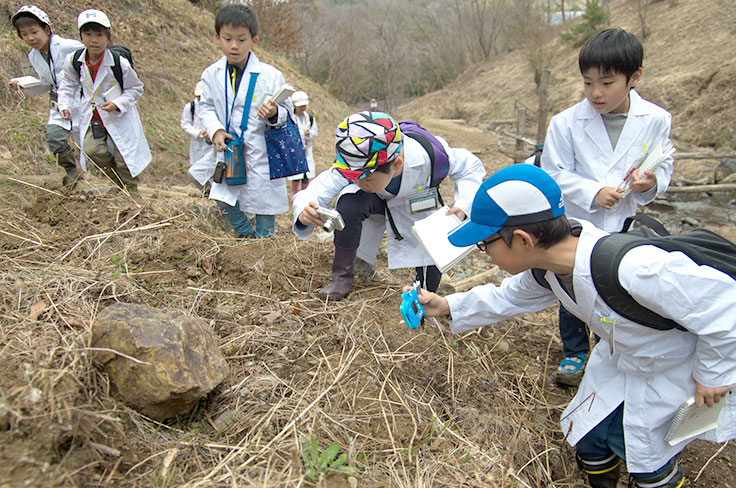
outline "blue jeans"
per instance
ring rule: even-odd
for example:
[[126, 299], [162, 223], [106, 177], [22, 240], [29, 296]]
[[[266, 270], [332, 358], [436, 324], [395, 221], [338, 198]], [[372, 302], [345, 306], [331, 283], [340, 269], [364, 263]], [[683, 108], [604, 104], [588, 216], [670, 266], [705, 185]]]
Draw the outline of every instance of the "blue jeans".
[[559, 312], [559, 329], [563, 347], [563, 356], [568, 357], [583, 353], [588, 354], [590, 348], [586, 324], [568, 311], [560, 303]]
[[[576, 448], [579, 455], [584, 459], [593, 459], [605, 457], [613, 453], [626, 462], [626, 455], [623, 426], [623, 419], [624, 403], [621, 403], [616, 409], [590, 431], [577, 443]], [[630, 473], [637, 479], [642, 481], [659, 475], [667, 470], [669, 466], [669, 460], [665, 465], [655, 471], [647, 473]]]
[[257, 214], [255, 219], [256, 225], [255, 230], [245, 213], [240, 210], [238, 202], [233, 206], [216, 199], [216, 203], [240, 238], [252, 238], [273, 237], [275, 229], [275, 215], [263, 215]]

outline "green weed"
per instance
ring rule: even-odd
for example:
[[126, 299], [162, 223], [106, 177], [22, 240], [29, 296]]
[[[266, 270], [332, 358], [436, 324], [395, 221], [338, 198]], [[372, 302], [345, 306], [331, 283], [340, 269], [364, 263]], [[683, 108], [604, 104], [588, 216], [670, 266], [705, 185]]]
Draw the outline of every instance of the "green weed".
[[348, 456], [344, 453], [338, 455], [340, 448], [339, 444], [336, 442], [320, 453], [318, 444], [314, 437], [310, 435], [310, 442], [301, 455], [306, 468], [305, 477], [313, 483], [332, 472], [339, 472], [345, 474], [355, 474], [356, 468], [344, 464]]

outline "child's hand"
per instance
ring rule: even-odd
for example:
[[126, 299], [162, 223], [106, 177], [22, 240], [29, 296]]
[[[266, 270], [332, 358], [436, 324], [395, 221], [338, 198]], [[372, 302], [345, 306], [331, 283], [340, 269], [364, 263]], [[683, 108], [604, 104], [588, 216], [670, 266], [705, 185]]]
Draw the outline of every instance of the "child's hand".
[[635, 170], [631, 176], [631, 180], [629, 183], [629, 185], [634, 192], [644, 192], [649, 190], [655, 186], [657, 182], [656, 176], [653, 172], [648, 170], [638, 171]]
[[120, 111], [118, 107], [114, 102], [110, 101], [106, 101], [96, 106], [108, 112], [116, 111]]
[[705, 403], [708, 407], [713, 407], [714, 403], [718, 403], [722, 397], [727, 395], [729, 388], [728, 386], [714, 388], [703, 386], [694, 380], [696, 385], [695, 402], [698, 407], [702, 407]]
[[466, 215], [463, 210], [458, 207], [454, 207], [450, 209], [449, 209], [446, 215], [449, 215], [453, 214], [457, 215], [460, 220], [464, 221], [466, 217]]
[[614, 205], [620, 201], [623, 195], [624, 190], [611, 187], [603, 187], [598, 193], [596, 197], [596, 201], [597, 205], [605, 209], [611, 209]]
[[[450, 314], [449, 304], [446, 298], [424, 289], [421, 289], [418, 297], [425, 310], [425, 316], [429, 317], [446, 316]], [[414, 289], [414, 286], [406, 286], [401, 290], [404, 292]]]
[[310, 131], [309, 129], [305, 129], [304, 133], [305, 137], [309, 137], [310, 135]]
[[268, 119], [272, 117], [278, 113], [278, 109], [276, 104], [270, 99], [263, 102], [259, 107], [257, 113], [259, 117], [264, 119]]
[[208, 136], [206, 131], [204, 130], [200, 130], [197, 136], [200, 139], [208, 139]]
[[319, 217], [316, 210], [319, 206], [316, 202], [311, 201], [307, 207], [306, 206], [297, 219], [303, 224], [308, 226], [309, 225], [321, 226], [325, 224]]
[[18, 81], [16, 80], [13, 80], [9, 81], [9, 86], [14, 89], [17, 90], [18, 90]]
[[65, 120], [71, 120], [71, 118], [72, 118], [70, 113], [69, 110], [65, 109], [61, 109], [63, 110], [60, 110], [60, 116]]
[[216, 151], [224, 151], [226, 148], [228, 140], [233, 140], [234, 138], [233, 136], [222, 129], [220, 129], [212, 136], [212, 142], [215, 147]]

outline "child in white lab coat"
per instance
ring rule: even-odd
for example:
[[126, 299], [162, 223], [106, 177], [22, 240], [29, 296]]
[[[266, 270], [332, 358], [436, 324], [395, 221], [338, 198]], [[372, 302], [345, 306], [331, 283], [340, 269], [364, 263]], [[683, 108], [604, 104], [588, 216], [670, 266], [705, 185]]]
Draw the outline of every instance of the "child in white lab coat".
[[[64, 120], [59, 112], [57, 103], [60, 74], [64, 66], [67, 55], [83, 47], [79, 41], [64, 38], [52, 33], [49, 18], [44, 11], [33, 5], [24, 5], [12, 16], [12, 23], [21, 39], [31, 48], [28, 57], [39, 77], [49, 88], [49, 116], [46, 128], [46, 144], [65, 172], [62, 182], [62, 186], [70, 186], [76, 183], [78, 176], [74, 152], [67, 139], [70, 134], [78, 143], [79, 133], [75, 126], [79, 119], [78, 100], [75, 100], [71, 108], [71, 112], [74, 119], [74, 127], [71, 120]], [[10, 81], [11, 86], [17, 89], [17, 82]]]
[[306, 111], [309, 101], [308, 95], [303, 91], [297, 91], [291, 97], [294, 108], [294, 113], [296, 121], [302, 140], [308, 164], [309, 172], [287, 177], [287, 180], [291, 181], [291, 188], [290, 197], [292, 201], [295, 195], [299, 190], [307, 187], [310, 178], [314, 178], [315, 174], [315, 163], [313, 153], [312, 141], [318, 136], [318, 128], [314, 116]]
[[181, 114], [180, 125], [190, 137], [189, 157], [190, 167], [188, 171], [189, 178], [196, 187], [201, 190], [209, 187], [209, 181], [215, 169], [215, 158], [211, 157], [214, 150], [210, 139], [201, 121], [199, 110], [199, 103], [203, 88], [203, 84], [200, 80], [195, 86], [194, 93], [194, 99], [185, 105]]
[[[82, 153], [80, 157], [82, 168], [86, 170], [84, 159], [85, 155], [104, 171], [116, 187], [136, 191], [140, 180], [138, 175], [147, 167], [152, 157], [135, 104], [143, 92], [143, 84], [125, 56], [115, 56], [108, 48], [111, 38], [111, 24], [108, 17], [101, 10], [89, 9], [79, 13], [78, 24], [81, 40], [85, 47], [78, 55], [71, 53], [61, 74], [61, 82], [59, 90], [59, 107], [61, 115], [66, 121], [71, 119], [70, 107], [80, 95], [80, 85], [82, 89], [79, 125], [80, 129]], [[113, 70], [117, 59], [122, 72], [122, 91], [118, 85]], [[74, 65], [79, 62], [79, 71]]]
[[[672, 146], [670, 140], [671, 116], [666, 110], [645, 100], [634, 90], [642, 76], [643, 47], [635, 35], [620, 29], [606, 29], [588, 40], [579, 53], [579, 64], [586, 99], [551, 118], [541, 158], [541, 168], [548, 172], [562, 188], [568, 216], [587, 220], [609, 232], [621, 231], [626, 218], [636, 215], [637, 204], [645, 205], [667, 190], [673, 168], [673, 158], [668, 158], [656, 171], [632, 172], [628, 181], [633, 192], [623, 197], [624, 188], [619, 186], [635, 163], [661, 140], [665, 149]], [[554, 376], [558, 383], [576, 385], [580, 380], [589, 348], [586, 326], [561, 306], [559, 313], [559, 325], [563, 346], [563, 360]]]
[[[736, 323], [732, 309], [736, 299], [736, 280], [711, 266], [700, 266], [682, 252], [670, 252], [652, 245], [637, 246], [625, 253], [618, 268], [618, 278], [625, 291], [652, 311], [681, 325], [686, 330], [656, 330], [615, 313], [597, 293], [591, 274], [591, 253], [597, 241], [609, 234], [589, 222], [567, 220], [560, 188], [550, 176], [535, 166], [522, 164], [501, 169], [485, 181], [474, 197], [470, 218], [448, 235], [451, 243], [457, 246], [477, 245], [501, 268], [513, 274], [498, 286], [489, 284], [444, 297], [423, 290], [419, 298], [428, 316], [449, 316], [452, 333], [462, 333], [527, 312], [539, 311], [559, 301], [578, 318], [587, 322], [600, 340], [595, 346], [576, 395], [562, 414], [563, 437], [576, 448], [576, 458], [593, 488], [616, 488], [622, 459], [633, 478], [633, 486], [643, 488], [680, 488], [687, 483], [674, 456], [695, 438], [723, 442], [736, 437], [736, 396], [727, 392], [736, 382]], [[664, 439], [671, 420], [682, 403], [692, 395], [700, 408], [712, 407], [716, 402], [725, 402], [716, 428], [671, 446]], [[548, 289], [535, 280], [531, 267], [544, 269]]]
[[[433, 162], [428, 153], [420, 142], [402, 132], [398, 123], [388, 114], [381, 112], [358, 112], [345, 118], [336, 128], [336, 161], [330, 169], [319, 174], [305, 189], [298, 192], [293, 203], [294, 217], [293, 232], [304, 240], [312, 233], [315, 225], [324, 225], [316, 210], [319, 206], [328, 207], [334, 198], [339, 196], [336, 206], [344, 221], [344, 229], [335, 231], [334, 241], [335, 249], [332, 267], [332, 281], [317, 292], [320, 296], [338, 300], [347, 296], [352, 287], [355, 272], [354, 267], [356, 257], [375, 265], [377, 252], [386, 232], [389, 269], [415, 267], [417, 279], [428, 289], [437, 290], [442, 274], [410, 230], [414, 222], [423, 218], [439, 207], [437, 189], [430, 186]], [[462, 221], [468, 214], [471, 199], [485, 175], [483, 163], [467, 149], [450, 147], [442, 138], [435, 137], [447, 156], [449, 171], [447, 175], [455, 182], [454, 205], [448, 213], [456, 214]], [[431, 206], [415, 207], [416, 202], [432, 202]]]
[[[224, 56], [205, 70], [202, 74], [203, 90], [199, 106], [201, 120], [217, 151], [217, 160], [221, 162], [228, 141], [241, 137], [245, 148], [245, 157], [248, 181], [244, 184], [230, 185], [223, 179], [221, 183], [213, 182], [210, 192], [210, 198], [215, 199], [238, 235], [242, 238], [273, 236], [275, 227], [275, 215], [288, 210], [288, 200], [283, 179], [271, 180], [264, 132], [268, 127], [281, 128], [286, 122], [287, 113], [293, 110], [289, 98], [278, 106], [269, 98], [284, 85], [284, 78], [281, 72], [272, 66], [259, 61], [251, 49], [258, 43], [258, 19], [249, 7], [241, 4], [228, 4], [219, 10], [215, 19], [216, 41]], [[255, 214], [255, 230], [247, 217], [244, 212]], [[248, 93], [253, 93], [247, 103], [249, 108], [243, 119]], [[241, 123], [247, 123], [245, 130], [241, 130]]]

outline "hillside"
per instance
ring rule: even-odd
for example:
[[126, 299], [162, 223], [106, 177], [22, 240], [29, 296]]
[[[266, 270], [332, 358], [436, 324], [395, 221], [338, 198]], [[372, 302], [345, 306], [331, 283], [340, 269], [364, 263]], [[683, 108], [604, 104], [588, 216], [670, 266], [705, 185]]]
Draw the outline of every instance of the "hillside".
[[[733, 49], [733, 38], [736, 33], [736, 3], [724, 0], [703, 1], [681, 0], [677, 2], [647, 2], [646, 23], [650, 34], [644, 41], [644, 74], [638, 89], [645, 98], [669, 110], [673, 115], [673, 140], [680, 149], [696, 146], [730, 146], [736, 136], [733, 115], [736, 111], [736, 60]], [[472, 67], [444, 89], [418, 99], [396, 111], [402, 116], [425, 118], [461, 118], [476, 126], [485, 127], [490, 120], [515, 120], [514, 104], [517, 100], [528, 107], [527, 133], [533, 138], [536, 133], [537, 92], [527, 51], [520, 46], [510, 52], [492, 61]], [[584, 98], [577, 62], [578, 49], [554, 34], [547, 45], [531, 42], [534, 52], [542, 52], [551, 71], [549, 90], [549, 110], [550, 116]], [[611, 2], [610, 26], [623, 28], [640, 35], [639, 21], [629, 2]]]
[[[155, 160], [142, 175], [141, 199], [97, 191], [106, 184], [100, 176], [88, 174], [72, 193], [59, 188], [61, 172], [45, 153], [42, 128], [47, 116], [46, 99], [21, 100], [8, 90], [0, 90], [0, 431], [0, 487], [221, 487], [244, 486], [275, 487], [583, 487], [582, 480], [557, 422], [573, 393], [549, 380], [562, 355], [554, 308], [453, 337], [444, 319], [412, 332], [402, 324], [398, 308], [401, 287], [412, 278], [408, 270], [386, 271], [386, 250], [379, 250], [377, 275], [357, 277], [352, 294], [342, 302], [323, 301], [313, 292], [328, 282], [333, 245], [326, 232], [301, 242], [291, 232], [291, 213], [277, 216], [275, 238], [239, 242], [226, 230], [213, 203], [197, 194], [186, 180], [188, 141], [179, 125], [180, 114], [202, 69], [219, 57], [212, 40], [212, 15], [183, 0], [105, 0], [95, 4], [112, 18], [114, 42], [130, 46], [146, 90], [139, 107]], [[177, 308], [212, 325], [231, 374], [188, 415], [159, 423], [146, 418], [116, 398], [105, 375], [96, 370], [90, 342], [98, 312], [115, 301]], [[472, 148], [491, 172], [509, 162], [495, 150], [496, 137], [482, 130], [490, 112], [494, 119], [510, 117], [514, 96], [535, 107], [533, 80], [522, 63], [510, 54], [502, 66], [476, 66], [449, 88], [401, 109], [457, 145]], [[327, 167], [333, 156], [333, 128], [349, 109], [263, 48], [256, 55], [280, 68], [291, 83], [309, 93], [321, 130], [315, 151], [319, 170]], [[712, 488], [732, 485], [736, 447], [695, 442], [680, 459], [697, 488]], [[466, 289], [474, 279], [498, 283], [504, 276], [481, 253], [474, 253], [443, 277], [442, 293]], [[301, 457], [313, 439], [322, 453], [334, 442], [356, 472], [350, 479], [336, 473], [316, 481], [304, 477], [311, 464]], [[0, 78], [27, 73], [25, 47], [5, 20], [0, 31]], [[80, 4], [70, 0], [37, 1], [51, 16], [56, 33], [76, 38], [74, 23]], [[579, 98], [579, 84], [573, 73], [555, 75], [554, 111]], [[556, 56], [572, 63], [573, 49], [555, 42]], [[710, 95], [729, 61], [712, 61], [721, 68], [703, 94]], [[473, 126], [433, 119], [466, 117]], [[11, 15], [17, 5], [1, 0], [0, 10]], [[688, 13], [694, 1], [680, 0], [678, 8]], [[451, 195], [450, 182], [444, 182], [442, 195]], [[569, 102], [560, 95], [569, 85]]]

